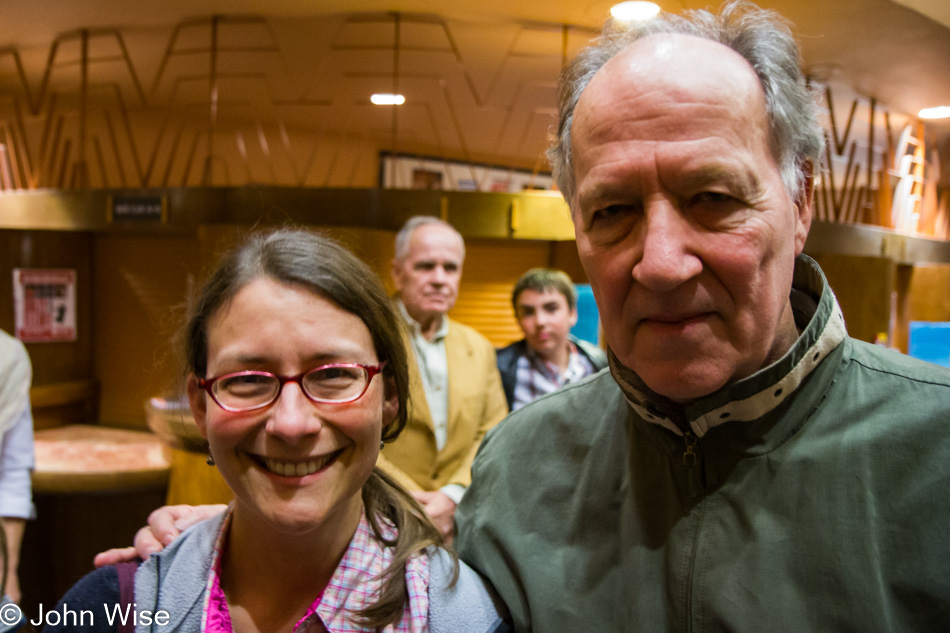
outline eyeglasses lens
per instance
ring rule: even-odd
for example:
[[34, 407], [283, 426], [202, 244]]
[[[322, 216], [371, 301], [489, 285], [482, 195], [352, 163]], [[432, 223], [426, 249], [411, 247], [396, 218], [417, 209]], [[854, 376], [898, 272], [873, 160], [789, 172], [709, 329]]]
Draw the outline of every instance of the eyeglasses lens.
[[267, 403], [275, 397], [280, 387], [279, 379], [275, 375], [258, 374], [240, 375], [222, 377], [214, 383], [213, 388], [215, 399], [224, 406], [237, 410], [259, 406]]
[[[365, 392], [370, 374], [361, 366], [329, 365], [314, 369], [305, 374], [299, 382], [302, 389], [312, 400], [330, 403], [348, 402], [358, 398]], [[213, 383], [212, 389], [215, 400], [223, 406], [234, 411], [253, 409], [269, 404], [275, 400], [281, 388], [281, 379], [271, 373], [244, 373], [221, 377]]]
[[363, 392], [367, 383], [367, 372], [360, 366], [327, 366], [315, 369], [309, 372], [303, 377], [302, 386], [310, 397], [317, 400], [332, 402], [342, 402], [354, 399], [360, 396]]

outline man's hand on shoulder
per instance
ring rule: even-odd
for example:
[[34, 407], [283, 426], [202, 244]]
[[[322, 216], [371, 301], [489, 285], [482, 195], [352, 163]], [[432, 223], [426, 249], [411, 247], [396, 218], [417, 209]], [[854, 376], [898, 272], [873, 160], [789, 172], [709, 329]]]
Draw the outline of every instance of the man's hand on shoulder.
[[456, 503], [441, 491], [417, 491], [410, 494], [423, 506], [433, 523], [450, 543], [454, 533], [454, 515], [456, 508]]
[[170, 544], [187, 528], [201, 521], [217, 515], [226, 509], [227, 505], [202, 505], [196, 506], [176, 505], [174, 506], [164, 506], [152, 512], [148, 519], [148, 525], [138, 531], [134, 539], [134, 546], [111, 549], [96, 555], [93, 563], [98, 567], [132, 561], [138, 558], [145, 560], [152, 554], [160, 551]]

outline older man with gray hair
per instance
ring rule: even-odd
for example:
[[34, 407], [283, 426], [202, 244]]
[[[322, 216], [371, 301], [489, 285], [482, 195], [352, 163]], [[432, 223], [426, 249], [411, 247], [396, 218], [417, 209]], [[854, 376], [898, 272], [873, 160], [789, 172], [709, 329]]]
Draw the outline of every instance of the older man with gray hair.
[[396, 441], [388, 444], [380, 454], [379, 465], [411, 491], [440, 529], [451, 538], [454, 528], [454, 512], [470, 481], [471, 463], [484, 434], [504, 417], [508, 410], [505, 400], [493, 345], [477, 331], [446, 316], [457, 300], [465, 254], [464, 240], [455, 228], [437, 217], [416, 216], [408, 220], [396, 236], [392, 276], [397, 291], [396, 304], [405, 321], [406, 334], [415, 362], [411, 363], [409, 417], [406, 427]]
[[518, 410], [486, 436], [473, 467], [473, 483], [457, 512], [459, 555], [491, 580], [511, 610], [516, 630], [548, 633], [586, 631], [950, 631], [950, 441], [946, 436], [950, 390], [950, 372], [849, 338], [838, 305], [818, 265], [802, 254], [812, 215], [813, 186], [823, 139], [790, 30], [777, 16], [747, 4], [730, 4], [717, 16], [704, 11], [660, 18], [622, 30], [611, 27], [564, 71], [559, 96], [560, 126], [551, 156], [560, 188], [571, 207], [578, 250], [598, 304], [609, 349], [610, 370]]

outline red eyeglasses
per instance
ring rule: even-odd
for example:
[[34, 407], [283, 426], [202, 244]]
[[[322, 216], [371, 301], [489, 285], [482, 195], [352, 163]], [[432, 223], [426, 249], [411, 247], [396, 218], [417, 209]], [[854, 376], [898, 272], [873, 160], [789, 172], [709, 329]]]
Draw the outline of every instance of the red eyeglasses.
[[289, 382], [297, 383], [308, 399], [315, 403], [334, 404], [343, 404], [355, 401], [365, 394], [374, 376], [381, 373], [386, 363], [373, 366], [351, 363], [341, 363], [324, 365], [293, 376], [283, 376], [263, 371], [242, 371], [205, 379], [198, 379], [198, 386], [207, 392], [222, 409], [232, 412], [245, 412], [267, 407], [278, 399], [284, 385]]

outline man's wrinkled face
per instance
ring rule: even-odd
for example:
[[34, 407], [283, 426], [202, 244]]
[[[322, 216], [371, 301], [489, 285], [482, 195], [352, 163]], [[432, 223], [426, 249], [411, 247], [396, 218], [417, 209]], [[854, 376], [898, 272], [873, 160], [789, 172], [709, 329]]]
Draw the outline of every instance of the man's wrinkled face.
[[404, 258], [393, 262], [392, 274], [397, 291], [410, 316], [418, 322], [422, 323], [446, 313], [453, 307], [457, 298], [463, 265], [463, 248], [458, 235], [447, 227], [429, 224], [420, 226], [413, 231], [410, 237], [408, 252]]
[[789, 297], [795, 258], [802, 250], [810, 222], [810, 195], [794, 201], [785, 190], [770, 149], [764, 96], [753, 70], [737, 53], [718, 43], [683, 35], [657, 35], [633, 43], [606, 64], [592, 79], [576, 107], [572, 138], [577, 190], [571, 204], [579, 254], [594, 291], [609, 346], [623, 364], [637, 373], [652, 390], [677, 402], [692, 401], [751, 374], [782, 356], [797, 337]]

